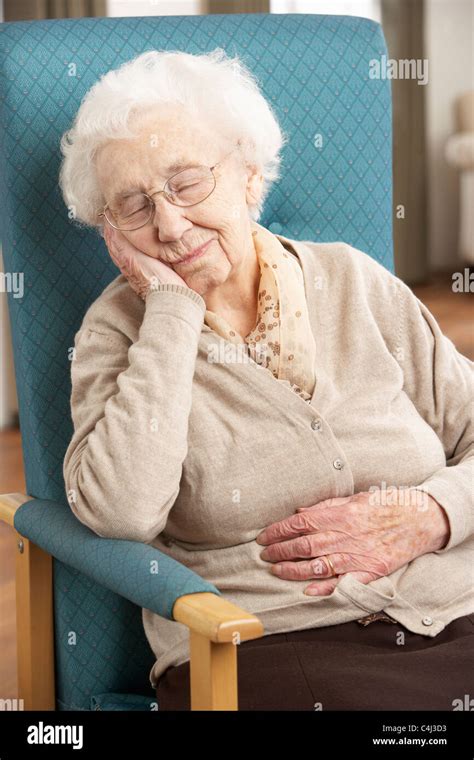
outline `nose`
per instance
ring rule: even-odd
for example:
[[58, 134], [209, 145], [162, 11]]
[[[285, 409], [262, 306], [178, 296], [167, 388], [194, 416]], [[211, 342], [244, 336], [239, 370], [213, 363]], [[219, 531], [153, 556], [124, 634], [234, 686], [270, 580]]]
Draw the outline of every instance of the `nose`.
[[152, 224], [157, 230], [160, 242], [170, 242], [180, 240], [185, 231], [192, 229], [193, 223], [185, 218], [186, 207], [176, 205], [168, 201], [163, 190], [153, 195], [155, 206], [152, 218]]

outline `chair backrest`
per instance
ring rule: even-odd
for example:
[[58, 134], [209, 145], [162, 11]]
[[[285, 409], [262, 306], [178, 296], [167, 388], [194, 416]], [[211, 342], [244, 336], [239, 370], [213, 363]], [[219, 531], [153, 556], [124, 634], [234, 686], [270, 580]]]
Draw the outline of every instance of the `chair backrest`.
[[[369, 254], [393, 272], [392, 223], [391, 110], [390, 82], [370, 77], [370, 61], [388, 53], [381, 27], [376, 22], [356, 17], [291, 14], [242, 14], [173, 17], [95, 18], [6, 23], [1, 26], [0, 67], [2, 94], [0, 108], [2, 190], [0, 208], [5, 273], [23, 273], [24, 296], [8, 295], [27, 491], [32, 496], [66, 502], [61, 463], [73, 431], [70, 415], [70, 367], [68, 353], [85, 311], [118, 272], [96, 232], [79, 231], [70, 221], [57, 184], [60, 159], [59, 138], [71, 123], [85, 93], [103, 73], [149, 49], [179, 49], [198, 54], [221, 46], [230, 54], [239, 54], [256, 74], [290, 140], [284, 150], [281, 181], [271, 189], [260, 223], [272, 231], [294, 239], [318, 241], [344, 240]], [[146, 690], [150, 649], [137, 658], [136, 647], [143, 641], [137, 607], [131, 612], [124, 600], [88, 583], [86, 578], [55, 562], [56, 636], [59, 709], [88, 708], [90, 694], [100, 691]], [[72, 655], [63, 638], [76, 625], [84, 628], [93, 614], [103, 633], [79, 655]], [[98, 667], [90, 666], [96, 656], [101, 662], [101, 681], [97, 682]]]

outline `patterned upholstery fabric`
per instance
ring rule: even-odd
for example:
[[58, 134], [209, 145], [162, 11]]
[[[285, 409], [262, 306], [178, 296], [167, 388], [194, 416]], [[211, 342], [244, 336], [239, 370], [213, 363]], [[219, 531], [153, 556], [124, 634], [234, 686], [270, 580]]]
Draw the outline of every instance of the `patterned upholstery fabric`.
[[[73, 430], [69, 410], [70, 372], [68, 352], [86, 309], [118, 273], [106, 250], [104, 242], [95, 232], [80, 231], [72, 225], [57, 185], [60, 158], [59, 137], [70, 125], [83, 96], [104, 72], [149, 49], [180, 49], [197, 54], [221, 46], [230, 54], [239, 54], [256, 73], [290, 140], [284, 151], [281, 181], [273, 188], [259, 223], [277, 233], [301, 240], [324, 241], [343, 240], [369, 254], [393, 272], [392, 233], [391, 110], [390, 82], [369, 78], [369, 61], [387, 53], [381, 27], [372, 21], [354, 17], [291, 14], [287, 13], [105, 19], [94, 18], [7, 23], [0, 26], [1, 120], [2, 139], [0, 156], [3, 187], [0, 203], [0, 216], [5, 272], [24, 273], [24, 296], [8, 295], [19, 403], [27, 492], [40, 501], [26, 504], [18, 516], [18, 528], [35, 533], [34, 509], [41, 511], [41, 540], [47, 542], [48, 530], [53, 532], [58, 509], [68, 510], [62, 474], [62, 460]], [[136, 603], [120, 596], [121, 587], [106, 586], [107, 562], [117, 563], [114, 579], [122, 578], [124, 595], [129, 564], [140, 560], [134, 549], [110, 547], [111, 555], [83, 531], [83, 557], [91, 546], [91, 562], [104, 570], [103, 583], [82, 572], [66, 542], [54, 562], [57, 691], [58, 709], [91, 709], [91, 696], [113, 692], [151, 695], [147, 672], [155, 660], [142, 631], [140, 610]], [[79, 633], [80, 646], [68, 646], [69, 631]], [[179, 581], [162, 603], [165, 609], [179, 589]], [[316, 147], [316, 135], [322, 135], [323, 147]], [[72, 63], [76, 64], [75, 76], [70, 76]]]

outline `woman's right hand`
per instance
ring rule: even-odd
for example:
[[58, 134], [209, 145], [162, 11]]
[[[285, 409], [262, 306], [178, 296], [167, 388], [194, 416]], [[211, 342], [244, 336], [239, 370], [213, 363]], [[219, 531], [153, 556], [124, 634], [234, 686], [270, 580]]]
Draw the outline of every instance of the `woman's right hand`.
[[158, 283], [171, 283], [183, 285], [188, 287], [186, 283], [169, 265], [142, 252], [126, 239], [122, 233], [106, 223], [103, 235], [111, 258], [127, 279], [132, 289], [145, 301], [148, 290]]

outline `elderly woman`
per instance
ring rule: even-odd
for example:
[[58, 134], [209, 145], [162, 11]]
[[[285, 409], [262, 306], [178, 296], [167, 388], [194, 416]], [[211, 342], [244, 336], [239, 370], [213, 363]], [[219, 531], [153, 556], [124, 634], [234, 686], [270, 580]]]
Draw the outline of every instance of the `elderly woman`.
[[[458, 353], [430, 313], [405, 284], [369, 256], [345, 243], [302, 242], [273, 234], [258, 223], [265, 198], [279, 171], [279, 154], [286, 138], [250, 70], [218, 49], [206, 55], [150, 51], [106, 74], [86, 95], [72, 128], [62, 139], [61, 189], [78, 222], [99, 229], [120, 272], [89, 308], [75, 339], [71, 404], [74, 432], [64, 460], [64, 476], [74, 515], [98, 535], [150, 543], [215, 584], [229, 600], [259, 616], [266, 636], [239, 645], [239, 710], [453, 709], [469, 690], [466, 678], [473, 656], [473, 363]], [[143, 625], [157, 660], [149, 676], [161, 709], [189, 709], [189, 648], [187, 627], [143, 609]]]

